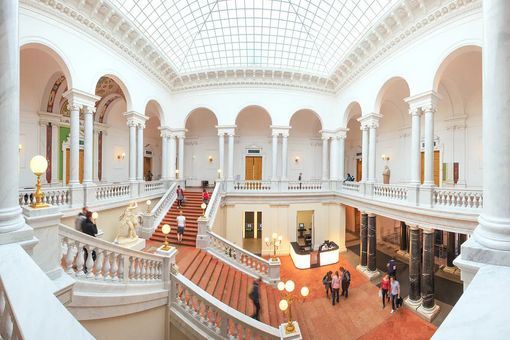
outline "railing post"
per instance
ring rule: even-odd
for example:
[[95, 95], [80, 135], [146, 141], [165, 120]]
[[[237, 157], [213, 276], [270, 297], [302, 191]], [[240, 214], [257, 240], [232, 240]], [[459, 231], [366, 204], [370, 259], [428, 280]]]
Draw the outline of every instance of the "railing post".
[[172, 247], [168, 250], [163, 250], [162, 247], [157, 249], [156, 254], [163, 257], [162, 280], [164, 284], [164, 288], [171, 291], [171, 276], [170, 274], [171, 270], [179, 270], [176, 268], [172, 269], [172, 267], [176, 266], [176, 262], [175, 257], [177, 252], [176, 248]]
[[96, 203], [97, 199], [96, 198], [96, 192], [97, 186], [92, 183], [87, 184], [89, 185], [84, 186], [84, 206], [90, 206]]
[[142, 217], [142, 224], [138, 235], [139, 237], [147, 240], [148, 239], [152, 236], [153, 231], [152, 227], [154, 222], [154, 215], [151, 213], [145, 213], [141, 215]]
[[268, 274], [268, 280], [269, 280], [271, 284], [276, 284], [280, 279], [280, 272], [281, 262], [279, 258], [274, 259], [276, 260], [269, 260]]
[[[198, 232], [196, 242], [196, 247], [200, 249], [206, 249], [209, 245], [209, 237], [207, 233], [208, 229], [208, 222], [209, 222], [208, 218], [204, 217], [205, 216], [200, 216], [197, 220], [198, 228]], [[215, 198], [218, 199], [220, 198]]]

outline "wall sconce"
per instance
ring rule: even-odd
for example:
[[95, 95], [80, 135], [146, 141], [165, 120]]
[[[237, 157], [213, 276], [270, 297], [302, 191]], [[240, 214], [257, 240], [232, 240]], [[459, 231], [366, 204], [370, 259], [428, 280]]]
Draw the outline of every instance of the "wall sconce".
[[20, 143], [18, 146], [18, 151], [21, 152], [23, 147], [22, 143], [21, 145]]
[[294, 163], [299, 163], [300, 159], [299, 155], [298, 157], [297, 155], [294, 160], [296, 162]]
[[389, 155], [383, 154], [381, 157], [384, 161], [388, 161], [390, 159]]
[[121, 153], [116, 156], [117, 160], [123, 160], [125, 158], [126, 154], [123, 152]]
[[211, 164], [213, 162], [213, 158], [210, 154], [208, 157], [208, 160]]

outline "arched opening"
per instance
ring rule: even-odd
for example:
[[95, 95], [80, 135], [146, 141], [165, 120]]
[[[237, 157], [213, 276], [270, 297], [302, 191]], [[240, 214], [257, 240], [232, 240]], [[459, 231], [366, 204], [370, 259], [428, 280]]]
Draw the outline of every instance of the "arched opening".
[[65, 115], [67, 108], [67, 102], [61, 95], [70, 88], [71, 81], [68, 67], [57, 53], [46, 46], [39, 44], [28, 44], [21, 47], [20, 56], [20, 137], [19, 182], [21, 187], [32, 187], [34, 183], [34, 177], [29, 167], [29, 163], [32, 157], [38, 154], [43, 155], [48, 161], [48, 170], [41, 180], [45, 184], [51, 183], [55, 185], [62, 181], [62, 144], [64, 140], [64, 132], [70, 128]]
[[185, 126], [186, 130], [185, 157], [185, 166], [188, 186], [201, 186], [203, 180], [212, 185], [217, 177], [217, 171], [220, 167], [219, 158], [219, 150], [217, 126], [218, 124], [216, 115], [210, 110], [206, 108], [197, 108], [189, 113]]
[[361, 181], [362, 153], [360, 124], [357, 119], [361, 117], [361, 107], [358, 102], [353, 102], [348, 107], [345, 114], [347, 124], [346, 126], [348, 130], [345, 142], [345, 169], [346, 175], [353, 176], [356, 181]]
[[289, 132], [288, 161], [288, 178], [291, 180], [297, 180], [301, 172], [303, 180], [312, 179], [321, 179], [322, 150], [321, 135], [322, 125], [318, 115], [313, 110], [303, 109], [294, 113], [290, 120], [289, 124], [291, 128]]
[[148, 118], [144, 131], [144, 160], [143, 169], [144, 179], [147, 181], [157, 180], [161, 179], [162, 161], [162, 143], [160, 131], [161, 123], [160, 118], [162, 114], [161, 108], [158, 102], [154, 100], [150, 100], [147, 104], [145, 110], [145, 114]]

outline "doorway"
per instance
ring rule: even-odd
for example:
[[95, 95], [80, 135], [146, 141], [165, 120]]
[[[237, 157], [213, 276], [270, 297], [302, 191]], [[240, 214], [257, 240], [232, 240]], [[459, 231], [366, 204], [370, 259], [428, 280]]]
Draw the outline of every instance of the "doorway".
[[362, 177], [362, 159], [356, 159], [356, 180], [357, 182], [361, 181]]
[[308, 250], [313, 251], [313, 236], [314, 214], [314, 210], [306, 210], [304, 211], [297, 211], [297, 216], [296, 214], [297, 219], [296, 224], [297, 222], [297, 241], [298, 245]]
[[258, 181], [262, 180], [262, 156], [246, 156], [245, 159], [245, 180], [254, 180]]
[[152, 158], [150, 157], [144, 157], [144, 170], [143, 168], [144, 179], [147, 181], [152, 181], [152, 170], [151, 172], [152, 166]]
[[262, 248], [262, 211], [246, 211], [244, 212], [243, 235], [243, 249], [244, 249], [253, 253], [256, 255], [261, 256]]
[[[434, 164], [433, 167], [434, 184], [438, 187], [439, 186], [440, 174], [439, 170], [440, 166], [439, 161], [440, 163], [440, 151], [438, 150], [434, 150], [433, 159]], [[424, 153], [422, 150], [421, 155], [421, 184], [423, 184], [424, 180]]]
[[[79, 153], [79, 183], [83, 183], [84, 160], [84, 150], [80, 148]], [[66, 170], [65, 168], [66, 174], [66, 185], [69, 184], [70, 174], [70, 150], [68, 147], [66, 150]]]

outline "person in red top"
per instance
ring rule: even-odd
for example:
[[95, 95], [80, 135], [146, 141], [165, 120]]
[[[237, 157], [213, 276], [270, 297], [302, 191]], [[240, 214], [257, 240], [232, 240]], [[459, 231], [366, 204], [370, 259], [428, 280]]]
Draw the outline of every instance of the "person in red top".
[[184, 203], [184, 192], [180, 185], [179, 184], [176, 190], [177, 200], [177, 205], [179, 209], [182, 208], [182, 207]]
[[209, 194], [206, 189], [203, 189], [202, 196], [203, 202], [208, 205], [209, 203]]
[[389, 299], [388, 290], [389, 292], [390, 282], [389, 275], [385, 274], [381, 280], [381, 285], [380, 283], [381, 290], [381, 294], [383, 306], [383, 310], [385, 308], [386, 300]]

